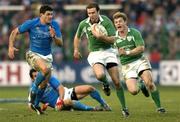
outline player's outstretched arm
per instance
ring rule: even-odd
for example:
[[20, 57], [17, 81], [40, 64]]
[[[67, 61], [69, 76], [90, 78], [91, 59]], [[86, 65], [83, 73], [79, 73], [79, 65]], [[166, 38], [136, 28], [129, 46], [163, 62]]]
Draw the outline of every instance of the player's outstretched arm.
[[15, 28], [11, 33], [9, 38], [9, 42], [8, 55], [10, 59], [12, 59], [16, 56], [14, 56], [14, 51], [18, 51], [18, 49], [14, 47], [14, 44], [16, 37], [19, 33], [18, 28]]

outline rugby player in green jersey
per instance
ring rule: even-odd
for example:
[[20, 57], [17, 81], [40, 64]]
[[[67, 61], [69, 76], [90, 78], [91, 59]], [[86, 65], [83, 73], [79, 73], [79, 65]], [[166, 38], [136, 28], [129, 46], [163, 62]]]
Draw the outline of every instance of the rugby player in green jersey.
[[[140, 32], [134, 28], [128, 28], [127, 23], [127, 18], [126, 14], [120, 12], [116, 12], [113, 16], [114, 25], [115, 25], [117, 31], [116, 32], [116, 39], [117, 37], [115, 44], [117, 46], [120, 57], [120, 61], [122, 65], [122, 69], [123, 77], [127, 86], [128, 90], [132, 95], [136, 95], [140, 90], [140, 88], [146, 97], [150, 96], [147, 90], [148, 88], [149, 92], [150, 91], [152, 99], [154, 100], [156, 106], [159, 113], [165, 113], [165, 109], [161, 107], [161, 105], [159, 93], [153, 81], [152, 76], [151, 66], [148, 59], [143, 55], [144, 49], [145, 48], [144, 41], [142, 37]], [[145, 86], [144, 87], [142, 82], [139, 86], [138, 79], [139, 78], [141, 78], [144, 82]], [[146, 85], [147, 87], [147, 88], [146, 90]]]
[[[100, 15], [99, 11], [100, 11], [99, 5], [95, 3], [89, 3], [91, 4], [87, 5], [86, 10], [88, 17], [80, 22], [76, 34], [74, 38], [74, 58], [79, 60], [80, 56], [79, 47], [80, 39], [83, 34], [86, 34], [88, 40], [88, 44], [89, 52], [88, 61], [92, 68], [96, 77], [99, 81], [103, 82], [103, 89], [106, 95], [109, 96], [110, 94], [110, 89], [108, 81], [105, 73], [105, 69], [108, 72], [116, 88], [118, 98], [122, 106], [122, 113], [125, 117], [129, 116], [129, 113], [125, 103], [124, 92], [120, 82], [118, 67], [118, 59], [116, 53], [116, 51], [111, 47], [114, 43], [115, 39], [115, 29], [111, 20], [107, 17], [103, 15]], [[99, 26], [102, 31], [99, 31], [95, 28]]]

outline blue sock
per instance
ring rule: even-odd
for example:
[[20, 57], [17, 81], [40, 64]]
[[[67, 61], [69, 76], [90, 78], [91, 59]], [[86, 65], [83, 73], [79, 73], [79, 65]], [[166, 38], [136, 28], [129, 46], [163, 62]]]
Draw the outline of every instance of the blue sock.
[[89, 111], [94, 110], [94, 108], [90, 106], [88, 106], [78, 101], [73, 101], [73, 108], [78, 110]]
[[101, 105], [104, 105], [105, 103], [104, 99], [102, 98], [97, 90], [95, 90], [91, 92], [90, 95], [93, 99], [97, 100]]
[[45, 80], [45, 76], [42, 76], [44, 75], [40, 72], [38, 72], [37, 76], [34, 82], [33, 83], [32, 88], [32, 92], [34, 92], [36, 94], [38, 91], [38, 86], [41, 82]]

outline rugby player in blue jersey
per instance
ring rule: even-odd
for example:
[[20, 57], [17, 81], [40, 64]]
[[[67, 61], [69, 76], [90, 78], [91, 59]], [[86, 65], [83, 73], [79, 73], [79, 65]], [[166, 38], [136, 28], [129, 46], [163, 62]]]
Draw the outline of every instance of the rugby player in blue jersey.
[[37, 77], [36, 78], [31, 89], [30, 102], [32, 106], [36, 109], [38, 108], [36, 108], [38, 104], [34, 102], [37, 97], [38, 87], [41, 82], [48, 82], [49, 79], [51, 75], [52, 62], [51, 47], [51, 42], [55, 42], [56, 45], [61, 46], [63, 45], [62, 37], [61, 33], [60, 28], [57, 22], [53, 20], [53, 10], [50, 6], [46, 5], [44, 5], [40, 7], [40, 16], [36, 18], [30, 19], [26, 21], [17, 27], [13, 30], [12, 31], [9, 38], [9, 44], [8, 55], [11, 60], [15, 57], [14, 53], [19, 50], [14, 46], [15, 40], [18, 34], [22, 34], [23, 33], [28, 32], [30, 44], [29, 51], [26, 52], [26, 59], [28, 63], [30, 66], [38, 71]]
[[[67, 88], [62, 85], [58, 79], [53, 76], [51, 76], [48, 84], [46, 87], [44, 93], [43, 91], [39, 89], [38, 92], [39, 99], [35, 99], [38, 100], [42, 103], [43, 103], [43, 106], [41, 110], [39, 110], [33, 109], [38, 113], [36, 114], [40, 114], [44, 113], [42, 111], [44, 110], [49, 106], [53, 108], [57, 108], [55, 109], [59, 111], [62, 110], [68, 110], [73, 109], [77, 110], [90, 111], [100, 111], [104, 110], [107, 111], [111, 111], [111, 109], [108, 105], [100, 95], [99, 93], [93, 86], [89, 85], [80, 85], [73, 88]], [[82, 103], [77, 100], [79, 100], [89, 95], [98, 102], [100, 103], [100, 106], [94, 107], [89, 106]], [[33, 69], [31, 69], [29, 74], [32, 80], [33, 81], [34, 81], [37, 75], [37, 71]], [[63, 87], [64, 91], [64, 96], [63, 100], [61, 99], [59, 94], [60, 90], [60, 87]], [[30, 108], [32, 109], [31, 106]]]

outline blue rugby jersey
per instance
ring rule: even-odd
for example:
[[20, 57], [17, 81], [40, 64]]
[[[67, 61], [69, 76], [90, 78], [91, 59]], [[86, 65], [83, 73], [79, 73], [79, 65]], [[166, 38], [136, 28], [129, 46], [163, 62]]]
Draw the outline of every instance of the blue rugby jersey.
[[45, 91], [41, 99], [40, 98], [40, 102], [45, 103], [49, 103], [49, 106], [53, 108], [55, 108], [56, 102], [59, 96], [58, 92], [55, 90], [50, 86], [48, 86], [45, 90]]
[[40, 97], [40, 100], [39, 98], [40, 102], [45, 103], [49, 103], [49, 107], [50, 106], [54, 108], [57, 100], [59, 96], [59, 94], [58, 89], [60, 85], [60, 81], [56, 78], [53, 76], [52, 75], [49, 81], [49, 84], [46, 88], [43, 94], [40, 93], [43, 91], [41, 89], [40, 91], [39, 89], [38, 94], [41, 94], [42, 95], [38, 97]]
[[25, 22], [18, 27], [19, 32], [22, 33], [27, 32], [29, 33], [30, 43], [30, 50], [34, 52], [38, 53], [45, 56], [51, 53], [51, 47], [52, 39], [49, 32], [49, 26], [50, 26], [55, 29], [56, 35], [57, 37], [61, 37], [62, 35], [60, 29], [60, 28], [57, 22], [53, 20], [52, 21], [49, 25], [45, 24], [41, 24], [40, 19], [41, 18], [33, 18], [35, 19], [25, 21]]

